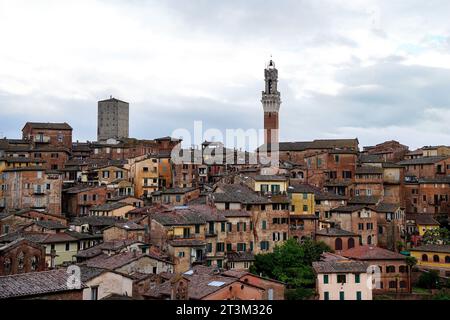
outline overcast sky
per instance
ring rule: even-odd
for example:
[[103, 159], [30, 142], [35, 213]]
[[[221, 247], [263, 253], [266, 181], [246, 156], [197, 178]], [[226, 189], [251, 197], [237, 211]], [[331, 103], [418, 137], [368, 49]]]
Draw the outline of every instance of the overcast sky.
[[414, 149], [426, 145], [450, 144], [450, 0], [397, 0], [393, 1], [357, 0], [215, 1], [211, 0], [133, 1], [0, 0], [0, 136], [19, 137], [25, 121], [68, 122], [73, 126], [75, 140], [96, 140], [97, 101], [113, 96], [130, 102], [130, 135], [139, 138], [154, 138], [171, 134], [177, 128], [192, 129], [194, 120], [203, 120], [205, 128], [261, 128], [264, 120], [260, 101], [263, 88], [263, 68], [272, 55], [278, 69], [283, 103], [280, 112], [281, 140], [298, 141], [328, 138], [358, 138], [362, 146], [394, 139]]

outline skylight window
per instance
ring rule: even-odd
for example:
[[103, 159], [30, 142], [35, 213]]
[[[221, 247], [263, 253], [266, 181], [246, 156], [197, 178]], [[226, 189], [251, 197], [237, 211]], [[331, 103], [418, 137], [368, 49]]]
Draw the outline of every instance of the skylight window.
[[214, 281], [212, 282], [211, 282], [207, 285], [209, 286], [216, 287], [220, 287], [224, 285], [225, 283], [226, 282]]

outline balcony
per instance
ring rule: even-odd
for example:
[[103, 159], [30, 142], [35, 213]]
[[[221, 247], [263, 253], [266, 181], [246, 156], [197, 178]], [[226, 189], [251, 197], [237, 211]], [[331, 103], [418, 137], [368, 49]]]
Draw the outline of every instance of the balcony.
[[215, 231], [207, 231], [205, 235], [205, 237], [217, 237], [218, 233]]
[[45, 195], [45, 191], [43, 189], [37, 188], [39, 189], [34, 189], [33, 191], [33, 195], [40, 196], [41, 196]]

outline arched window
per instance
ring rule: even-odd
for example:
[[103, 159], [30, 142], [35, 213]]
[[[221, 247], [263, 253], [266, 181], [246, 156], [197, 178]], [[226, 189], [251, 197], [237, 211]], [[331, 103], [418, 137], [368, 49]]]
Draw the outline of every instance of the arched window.
[[36, 271], [38, 267], [38, 258], [37, 256], [33, 256], [31, 259], [31, 270]]
[[18, 269], [21, 270], [24, 268], [24, 253], [22, 252], [20, 252], [17, 257], [17, 261]]
[[425, 254], [423, 254], [422, 257], [422, 261], [427, 262], [428, 260], [428, 256]]
[[389, 281], [389, 288], [391, 289], [395, 289], [397, 285], [396, 282], [397, 281]]
[[440, 259], [438, 255], [434, 255], [433, 258], [433, 262], [438, 263], [440, 262]]
[[335, 250], [342, 250], [342, 244], [343, 246], [342, 240], [341, 238], [337, 238], [335, 241]]
[[403, 289], [407, 287], [407, 285], [406, 281], [400, 281], [400, 288]]
[[395, 273], [395, 266], [387, 266], [386, 269], [386, 273]]
[[355, 242], [353, 238], [349, 238], [348, 241], [348, 249], [354, 248], [355, 246]]
[[450, 256], [446, 256], [445, 259], [445, 263], [450, 263]]
[[399, 272], [402, 273], [406, 273], [407, 271], [407, 267], [405, 266], [400, 266], [399, 268]]
[[9, 258], [5, 258], [4, 263], [4, 267], [5, 273], [6, 275], [10, 274], [11, 270], [11, 259]]
[[370, 245], [372, 244], [372, 237], [370, 236], [368, 236], [367, 240], [367, 244]]

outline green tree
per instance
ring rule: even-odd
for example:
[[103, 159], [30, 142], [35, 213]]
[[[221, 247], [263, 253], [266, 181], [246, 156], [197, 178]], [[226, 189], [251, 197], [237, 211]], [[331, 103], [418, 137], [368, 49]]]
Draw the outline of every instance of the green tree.
[[304, 299], [309, 297], [314, 293], [315, 275], [312, 266], [312, 262], [319, 260], [322, 253], [332, 251], [327, 245], [321, 242], [315, 242], [311, 240], [307, 240], [300, 245], [295, 239], [290, 239], [281, 246], [277, 246], [272, 253], [256, 255], [255, 262], [250, 271], [255, 274], [261, 275], [284, 282], [287, 286], [287, 299]]
[[447, 289], [442, 289], [444, 290], [440, 290], [437, 294], [433, 296], [433, 300], [450, 300], [450, 291]]
[[436, 244], [441, 245], [441, 244], [445, 245], [449, 245], [450, 243], [450, 232], [448, 229], [444, 228], [435, 228], [437, 229], [433, 229], [426, 231], [424, 235], [422, 240], [423, 244]]
[[435, 289], [439, 287], [439, 275], [437, 271], [433, 270], [430, 270], [432, 271], [422, 273], [417, 283], [417, 284], [420, 288], [431, 289]]

